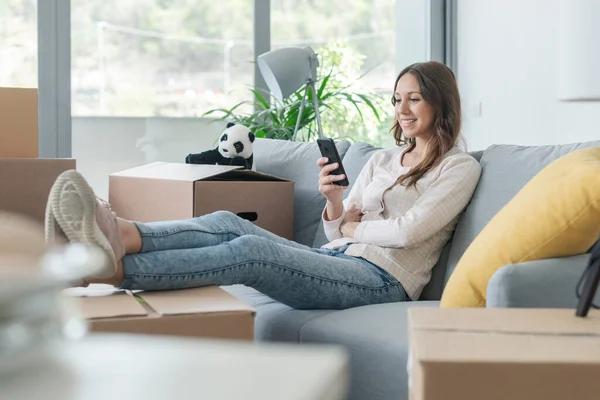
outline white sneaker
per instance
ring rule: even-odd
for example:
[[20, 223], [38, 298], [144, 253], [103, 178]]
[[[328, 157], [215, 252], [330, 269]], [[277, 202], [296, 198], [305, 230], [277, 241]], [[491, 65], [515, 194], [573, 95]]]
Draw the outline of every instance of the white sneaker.
[[56, 180], [52, 186], [46, 208], [45, 230], [47, 243], [55, 242], [55, 223], [59, 226], [70, 242], [86, 244], [99, 247], [105, 251], [111, 262], [105, 269], [94, 277], [99, 278], [110, 278], [115, 274], [117, 263], [126, 254], [118, 226], [116, 214], [111, 211], [108, 203], [96, 197], [93, 190], [80, 173], [74, 170], [69, 170], [62, 173]]

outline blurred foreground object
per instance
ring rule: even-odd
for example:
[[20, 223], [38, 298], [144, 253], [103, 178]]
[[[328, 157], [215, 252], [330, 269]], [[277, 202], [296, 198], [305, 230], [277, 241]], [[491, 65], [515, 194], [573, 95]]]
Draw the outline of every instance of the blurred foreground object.
[[61, 291], [100, 269], [104, 263], [108, 262], [106, 255], [99, 249], [76, 244], [69, 244], [49, 250], [45, 244], [43, 229], [39, 224], [25, 217], [0, 211], [0, 379], [10, 374], [30, 367], [48, 364], [55, 356], [55, 350], [61, 346], [66, 339], [80, 338], [86, 333], [85, 321], [79, 317], [75, 300], [61, 294]]

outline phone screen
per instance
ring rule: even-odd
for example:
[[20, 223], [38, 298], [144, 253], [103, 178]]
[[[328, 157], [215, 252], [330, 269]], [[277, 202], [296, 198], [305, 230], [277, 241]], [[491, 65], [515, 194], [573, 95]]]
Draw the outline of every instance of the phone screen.
[[346, 175], [345, 178], [339, 181], [333, 182], [334, 184], [342, 186], [349, 186], [349, 181], [342, 163], [341, 157], [340, 157], [334, 142], [331, 138], [324, 139], [316, 139], [322, 156], [328, 158], [327, 164], [337, 163], [338, 167], [333, 171], [329, 174], [336, 175], [342, 174]]

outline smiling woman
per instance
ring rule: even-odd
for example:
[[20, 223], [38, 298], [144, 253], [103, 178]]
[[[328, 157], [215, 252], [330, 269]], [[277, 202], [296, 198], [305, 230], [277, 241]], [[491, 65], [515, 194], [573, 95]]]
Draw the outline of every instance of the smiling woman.
[[398, 80], [393, 98], [393, 103], [396, 109], [396, 113], [400, 127], [405, 138], [413, 139], [419, 137], [422, 139], [427, 140], [433, 136], [433, 120], [435, 116], [435, 112], [430, 104], [423, 100], [423, 95], [421, 92], [420, 85], [415, 76], [411, 72], [401, 76]]
[[[416, 125], [412, 137], [407, 137], [408, 143], [375, 152], [360, 172], [345, 201], [342, 194], [344, 188], [333, 183], [345, 177], [334, 172], [337, 166], [322, 158], [317, 161], [321, 173], [317, 176], [319, 191], [326, 199], [326, 207], [321, 209], [324, 231], [330, 242], [320, 248], [314, 248], [277, 236], [230, 212], [221, 211], [186, 220], [146, 223], [118, 219], [104, 201], [99, 201], [83, 176], [76, 171], [67, 171], [56, 180], [49, 199], [47, 221], [55, 221], [72, 241], [101, 246], [114, 261], [100, 274], [89, 277], [89, 282], [107, 283], [129, 289], [157, 290], [178, 289], [211, 285], [246, 285], [290, 307], [301, 309], [342, 309], [371, 304], [417, 300], [431, 276], [431, 272], [477, 184], [481, 170], [479, 163], [455, 145], [458, 138], [460, 103], [452, 102], [459, 94], [452, 73], [444, 64], [431, 62], [412, 65], [403, 71], [397, 80], [397, 139], [405, 140], [402, 125]], [[424, 160], [412, 168], [402, 165], [402, 156], [411, 153], [424, 155]], [[52, 222], [47, 228], [51, 238], [54, 227]]]
[[405, 68], [397, 77], [392, 102], [395, 107], [396, 120], [393, 127], [394, 137], [398, 145], [407, 145], [408, 147], [401, 160], [403, 166], [411, 167], [411, 170], [399, 177], [398, 183], [414, 186], [418, 180], [431, 170], [439, 165], [444, 155], [455, 146], [460, 137], [461, 121], [461, 105], [459, 92], [454, 73], [444, 64], [437, 62], [416, 63]]

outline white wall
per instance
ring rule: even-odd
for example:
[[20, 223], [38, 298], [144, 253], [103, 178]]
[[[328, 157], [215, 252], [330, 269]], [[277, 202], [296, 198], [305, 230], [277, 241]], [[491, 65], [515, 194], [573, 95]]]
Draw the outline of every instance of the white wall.
[[[458, 0], [458, 79], [463, 101], [464, 131], [470, 150], [483, 149], [492, 144], [499, 143], [526, 145], [556, 144], [595, 140], [600, 140], [600, 103], [562, 103], [557, 100], [558, 87], [557, 70], [557, 28], [560, 16], [558, 0]], [[590, 1], [586, 0], [562, 0], [567, 1]]]
[[136, 118], [114, 117], [72, 117], [72, 155], [76, 160], [78, 169], [90, 183], [97, 195], [103, 198], [108, 198], [108, 176], [112, 173], [140, 165], [156, 161], [173, 162], [184, 162], [187, 154], [199, 152], [215, 147], [217, 138], [224, 128], [224, 122], [212, 122], [207, 119], [183, 118]]

